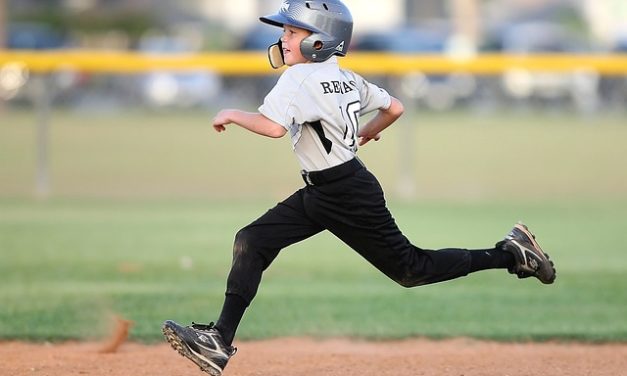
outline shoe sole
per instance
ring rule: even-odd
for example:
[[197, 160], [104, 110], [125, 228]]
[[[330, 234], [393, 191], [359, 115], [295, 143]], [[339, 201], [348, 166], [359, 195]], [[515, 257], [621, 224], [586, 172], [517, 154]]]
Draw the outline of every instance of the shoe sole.
[[551, 284], [555, 281], [556, 277], [556, 272], [553, 261], [550, 258], [548, 254], [544, 252], [538, 243], [536, 242], [535, 237], [523, 224], [518, 223], [514, 227], [525, 234], [531, 242], [534, 248], [540, 252], [536, 254], [549, 263], [552, 273], [548, 279], [542, 279], [538, 278], [542, 283], [547, 284]]
[[176, 333], [173, 329], [166, 325], [162, 326], [162, 331], [167, 341], [171, 346], [175, 350], [182, 356], [190, 360], [196, 364], [202, 371], [207, 373], [213, 376], [221, 376], [222, 372], [220, 369], [215, 366], [201, 358], [197, 356], [191, 351], [187, 345]]

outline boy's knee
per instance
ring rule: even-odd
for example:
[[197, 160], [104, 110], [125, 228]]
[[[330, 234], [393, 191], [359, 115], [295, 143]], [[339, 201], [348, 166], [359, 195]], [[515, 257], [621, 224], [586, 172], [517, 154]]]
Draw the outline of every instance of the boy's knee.
[[238, 265], [254, 263], [265, 270], [276, 256], [278, 250], [271, 249], [264, 246], [263, 238], [256, 232], [254, 228], [246, 227], [237, 232], [234, 242], [233, 251], [233, 263]]
[[404, 288], [412, 288], [418, 286], [422, 284], [420, 281], [415, 278], [412, 278], [405, 277], [401, 278], [395, 278], [394, 281]]
[[243, 255], [250, 247], [251, 242], [252, 244], [253, 237], [250, 230], [246, 227], [237, 232], [234, 242], [233, 251], [233, 256], [236, 257]]
[[404, 271], [397, 273], [391, 277], [396, 283], [405, 288], [411, 288], [419, 286], [425, 284], [425, 276], [418, 274], [409, 270], [404, 270]]

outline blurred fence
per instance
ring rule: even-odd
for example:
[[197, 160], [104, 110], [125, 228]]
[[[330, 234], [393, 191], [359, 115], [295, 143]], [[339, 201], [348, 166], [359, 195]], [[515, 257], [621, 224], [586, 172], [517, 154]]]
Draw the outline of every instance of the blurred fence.
[[[132, 106], [144, 104], [159, 106], [173, 105], [178, 98], [183, 107], [213, 105], [235, 100], [258, 104], [276, 81], [276, 76], [281, 72], [270, 69], [265, 52], [242, 52], [187, 54], [151, 54], [131, 52], [60, 50], [48, 51], [0, 50], [0, 99], [10, 103], [24, 103], [35, 108], [37, 115], [37, 163], [36, 192], [44, 197], [49, 193], [48, 150], [48, 128], [50, 108], [58, 103], [59, 93], [71, 91], [73, 99], [64, 103], [73, 106], [105, 106], [109, 105]], [[627, 111], [627, 54], [537, 54], [533, 55], [483, 54], [464, 56], [352, 52], [340, 61], [342, 67], [356, 71], [376, 83], [383, 85], [413, 108], [425, 108], [433, 110], [447, 110], [457, 106], [495, 108], [504, 105], [528, 105], [588, 113], [614, 109], [621, 112]], [[402, 180], [412, 183], [411, 166], [403, 165]], [[72, 85], [80, 75], [89, 76], [79, 85]], [[399, 163], [406, 165], [411, 158], [402, 156]], [[411, 150], [411, 145], [405, 145], [401, 150]], [[19, 92], [28, 93], [20, 100]]]
[[[360, 73], [376, 83], [385, 86], [395, 95], [416, 106], [436, 110], [446, 110], [458, 105], [467, 106], [506, 106], [525, 102], [562, 107], [567, 105], [586, 113], [611, 107], [622, 111], [627, 100], [627, 54], [614, 53], [596, 54], [489, 54], [467, 55], [375, 53], [352, 51], [348, 57], [341, 59], [342, 66]], [[119, 102], [128, 105], [166, 106], [180, 103], [182, 107], [201, 106], [230, 98], [258, 103], [276, 81], [276, 75], [281, 72], [270, 69], [265, 52], [238, 52], [187, 54], [165, 54], [112, 51], [54, 50], [43, 51], [23, 50], [0, 50], [0, 99], [19, 102], [20, 90], [27, 103], [36, 103], [35, 89], [30, 91], [24, 89], [34, 76], [51, 76], [56, 77], [50, 88], [54, 93], [53, 101], [67, 93], [66, 103], [78, 98], [79, 105], [89, 97], [125, 98]]]
[[[342, 66], [362, 74], [395, 75], [418, 71], [426, 73], [449, 73], [458, 71], [477, 74], [497, 74], [516, 68], [536, 71], [567, 72], [577, 70], [590, 70], [602, 75], [627, 75], [627, 54], [601, 54], [595, 55], [561, 54], [516, 55], [498, 54], [481, 54], [474, 56], [415, 55], [354, 52], [342, 60]], [[249, 52], [215, 53], [172, 55], [144, 54], [129, 52], [69, 51], [36, 52], [32, 51], [0, 51], [0, 66], [13, 63], [22, 64], [34, 73], [49, 73], [58, 70], [74, 69], [94, 73], [136, 73], [157, 70], [187, 71], [205, 69], [224, 75], [255, 75], [272, 73], [268, 66], [265, 53]]]
[[[458, 105], [475, 106], [490, 105], [494, 107], [533, 100], [544, 106], [548, 101], [557, 106], [569, 105], [585, 112], [603, 109], [608, 106], [622, 110], [627, 99], [627, 54], [489, 54], [465, 55], [371, 53], [355, 51], [340, 61], [343, 67], [356, 71], [376, 83], [385, 86], [395, 95], [417, 106], [437, 110], [446, 110]], [[56, 97], [68, 91], [81, 101], [96, 95], [123, 99], [121, 103], [135, 105], [165, 106], [175, 104], [177, 95], [182, 107], [201, 106], [228, 98], [235, 98], [255, 103], [259, 102], [276, 81], [276, 75], [281, 72], [270, 69], [265, 52], [238, 52], [187, 54], [153, 54], [132, 52], [61, 50], [38, 51], [26, 50], [0, 50], [0, 99], [18, 101], [20, 92], [28, 93], [27, 84], [33, 76], [55, 76], [57, 85], [50, 88]], [[28, 95], [27, 103], [36, 103], [35, 89]]]

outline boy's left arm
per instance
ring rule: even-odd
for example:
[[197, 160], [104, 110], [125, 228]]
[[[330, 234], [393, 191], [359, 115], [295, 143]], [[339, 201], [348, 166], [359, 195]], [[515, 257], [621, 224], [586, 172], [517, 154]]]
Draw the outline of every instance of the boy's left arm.
[[259, 113], [249, 112], [238, 110], [229, 109], [220, 111], [213, 120], [213, 127], [218, 132], [222, 132], [226, 130], [226, 125], [233, 123], [238, 125], [254, 133], [273, 138], [279, 138], [285, 135], [287, 131], [284, 127]]
[[360, 129], [357, 135], [360, 139], [359, 142], [359, 146], [362, 146], [372, 140], [378, 141], [380, 138], [380, 133], [400, 117], [404, 111], [404, 105], [396, 98], [392, 97], [390, 107], [386, 109], [380, 109], [378, 113], [368, 122], [362, 127]]

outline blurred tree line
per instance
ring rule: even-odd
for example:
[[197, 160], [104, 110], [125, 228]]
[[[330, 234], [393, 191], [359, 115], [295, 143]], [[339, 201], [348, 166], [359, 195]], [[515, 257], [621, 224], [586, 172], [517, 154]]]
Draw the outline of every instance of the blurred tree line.
[[46, 26], [52, 31], [66, 37], [72, 34], [87, 35], [99, 35], [113, 31], [123, 33], [134, 46], [144, 32], [160, 24], [152, 14], [138, 10], [114, 8], [93, 8], [78, 12], [72, 12], [54, 2], [47, 2], [36, 7], [21, 7], [13, 9], [7, 5], [7, 0], [0, 0], [0, 17], [4, 14], [5, 22], [0, 21], [0, 25], [4, 25], [3, 30], [0, 35], [4, 34], [2, 39], [6, 44], [9, 23], [16, 24], [34, 24]]
[[43, 28], [64, 41], [64, 47], [93, 48], [108, 47], [126, 49], [136, 49], [141, 43], [142, 38], [148, 35], [162, 34], [171, 36], [184, 33], [186, 28], [195, 30], [196, 34], [200, 34], [197, 49], [207, 50], [232, 48], [236, 39], [221, 23], [209, 22], [198, 15], [192, 7], [183, 7], [175, 2], [159, 2], [154, 4], [144, 1], [110, 1], [99, 1], [89, 6], [74, 8], [69, 5], [70, 1], [58, 0], [39, 1], [35, 0], [0, 0], [0, 47], [7, 46], [12, 28]]

